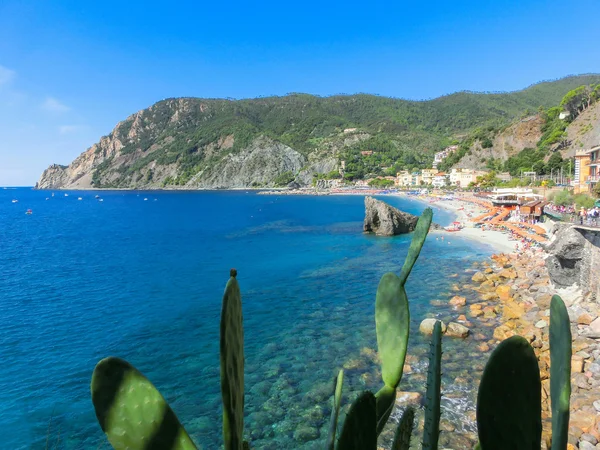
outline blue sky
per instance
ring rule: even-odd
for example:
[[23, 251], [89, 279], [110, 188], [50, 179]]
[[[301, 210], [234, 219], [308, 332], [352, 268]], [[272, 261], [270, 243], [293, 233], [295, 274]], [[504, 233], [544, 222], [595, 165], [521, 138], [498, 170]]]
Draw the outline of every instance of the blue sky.
[[570, 74], [599, 72], [599, 32], [593, 21], [600, 10], [597, 0], [579, 0], [572, 5], [564, 0], [463, 1], [317, 2], [247, 2], [57, 1], [1, 0], [0, 5], [0, 185], [33, 185], [45, 167], [53, 163], [67, 164], [127, 116], [164, 98], [182, 96], [242, 98], [300, 92], [322, 95], [363, 92], [412, 99], [426, 99], [461, 90], [494, 91], [518, 90], [541, 80], [558, 78]]

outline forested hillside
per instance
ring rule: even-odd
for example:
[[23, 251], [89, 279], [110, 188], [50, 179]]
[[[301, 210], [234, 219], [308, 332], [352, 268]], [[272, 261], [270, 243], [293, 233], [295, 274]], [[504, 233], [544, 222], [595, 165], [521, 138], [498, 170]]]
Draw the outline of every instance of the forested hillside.
[[39, 188], [82, 187], [111, 188], [170, 187], [207, 188], [258, 186], [272, 186], [292, 177], [299, 184], [309, 184], [314, 176], [324, 176], [335, 171], [340, 160], [346, 161], [348, 179], [361, 178], [370, 174], [392, 173], [402, 168], [426, 167], [431, 163], [434, 152], [464, 136], [480, 136], [482, 132], [490, 135], [525, 114], [554, 106], [570, 91], [579, 86], [600, 82], [600, 75], [585, 75], [537, 84], [521, 91], [508, 93], [478, 93], [462, 92], [427, 101], [409, 101], [363, 94], [320, 97], [304, 94], [241, 100], [182, 98], [164, 100], [129, 117], [67, 167], [53, 165], [43, 175], [38, 184]]

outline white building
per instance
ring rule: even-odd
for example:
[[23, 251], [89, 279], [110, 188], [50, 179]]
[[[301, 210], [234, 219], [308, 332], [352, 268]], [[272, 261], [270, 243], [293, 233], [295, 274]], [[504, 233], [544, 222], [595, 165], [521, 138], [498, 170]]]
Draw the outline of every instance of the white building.
[[439, 188], [443, 187], [447, 185], [447, 177], [446, 173], [442, 172], [438, 172], [434, 177], [432, 184], [435, 188]]

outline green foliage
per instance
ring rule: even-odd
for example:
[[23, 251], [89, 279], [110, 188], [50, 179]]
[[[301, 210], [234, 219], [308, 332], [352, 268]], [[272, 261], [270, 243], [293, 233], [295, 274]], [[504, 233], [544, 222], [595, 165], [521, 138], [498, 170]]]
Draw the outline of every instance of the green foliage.
[[369, 186], [379, 188], [387, 188], [393, 186], [394, 186], [394, 181], [386, 179], [380, 178], [376, 178], [369, 181]]
[[540, 448], [542, 427], [541, 416], [541, 384], [539, 368], [536, 355], [527, 340], [519, 336], [514, 336], [502, 341], [492, 353], [484, 370], [478, 393], [477, 408], [477, 419], [479, 439], [483, 450], [528, 450]]
[[[457, 134], [470, 133], [457, 155], [450, 156], [441, 169], [445, 170], [467, 152], [471, 144], [477, 141], [484, 147], [489, 146], [496, 132], [528, 109], [533, 110], [541, 106], [548, 107], [558, 104], [565, 94], [581, 85], [600, 82], [599, 76], [582, 76], [541, 83], [521, 91], [501, 94], [487, 94], [462, 92], [427, 101], [409, 101], [364, 94], [321, 97], [304, 94], [292, 94], [287, 96], [237, 100], [184, 98], [163, 100], [125, 120], [111, 134], [125, 144], [121, 153], [135, 155], [133, 162], [120, 171], [109, 164], [95, 168], [94, 185], [98, 187], [119, 187], [155, 183], [154, 179], [137, 180], [136, 173], [153, 162], [162, 165], [174, 165], [178, 175], [164, 181], [163, 186], [191, 184], [198, 173], [213, 170], [226, 155], [243, 150], [258, 137], [264, 136], [285, 144], [306, 155], [316, 150], [327, 152], [334, 146], [340, 148], [338, 158], [347, 162], [345, 178], [351, 180], [431, 166], [433, 153], [458, 140], [448, 138]], [[358, 128], [356, 138], [349, 139], [343, 131], [347, 128]], [[373, 155], [363, 156], [360, 151], [373, 150]], [[549, 131], [549, 137], [556, 139], [557, 135]]]
[[555, 204], [562, 206], [569, 206], [573, 204], [573, 197], [567, 189], [563, 189], [563, 190], [555, 194], [553, 200]]
[[593, 193], [595, 196], [600, 198], [600, 183], [596, 183], [595, 187], [594, 185]]
[[569, 418], [569, 409], [571, 389], [571, 372], [572, 340], [569, 316], [564, 303], [559, 296], [555, 295], [551, 298], [550, 315], [549, 341], [550, 349], [550, 386], [552, 417], [552, 450], [562, 450], [567, 447]]
[[573, 197], [573, 202], [577, 207], [582, 208], [589, 209], [594, 207], [595, 203], [595, 199], [586, 194], [582, 193], [581, 193], [574, 196]]
[[126, 361], [113, 357], [102, 359], [95, 367], [91, 383], [91, 395], [97, 419], [112, 446], [116, 450], [145, 450], [151, 448], [158, 448], [168, 450], [195, 450], [196, 447], [179, 422], [176, 416], [160, 393], [148, 379]]
[[437, 450], [438, 446], [440, 413], [441, 389], [441, 373], [442, 337], [441, 321], [436, 321], [434, 327], [430, 351], [429, 363], [427, 379], [427, 384], [423, 444], [422, 448], [425, 450]]
[[294, 181], [295, 177], [293, 173], [294, 172], [288, 171], [282, 173], [275, 178], [273, 182], [275, 186], [282, 187], [286, 186], [293, 181]]
[[221, 315], [220, 336], [220, 357], [221, 389], [223, 404], [223, 437], [226, 450], [242, 450], [243, 441], [244, 395], [244, 349], [242, 315], [241, 293], [236, 278], [237, 272], [232, 269], [230, 278], [226, 286], [223, 298]]

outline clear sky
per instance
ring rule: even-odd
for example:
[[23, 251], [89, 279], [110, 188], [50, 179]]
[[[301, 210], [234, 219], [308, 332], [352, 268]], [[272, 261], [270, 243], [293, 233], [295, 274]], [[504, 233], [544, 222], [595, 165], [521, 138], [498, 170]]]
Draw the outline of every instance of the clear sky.
[[308, 0], [300, 2], [170, 1], [0, 0], [0, 185], [34, 185], [44, 168], [53, 163], [68, 164], [85, 149], [110, 132], [117, 122], [163, 98], [181, 96], [241, 98], [301, 92], [323, 95], [363, 92], [412, 99], [426, 99], [461, 90], [500, 91], [521, 89], [536, 82], [572, 74], [600, 72], [600, 32], [594, 21], [600, 11], [599, 0], [495, 0], [438, 0], [371, 2]]

